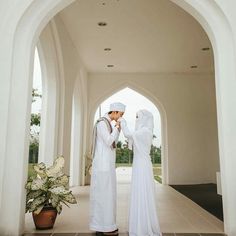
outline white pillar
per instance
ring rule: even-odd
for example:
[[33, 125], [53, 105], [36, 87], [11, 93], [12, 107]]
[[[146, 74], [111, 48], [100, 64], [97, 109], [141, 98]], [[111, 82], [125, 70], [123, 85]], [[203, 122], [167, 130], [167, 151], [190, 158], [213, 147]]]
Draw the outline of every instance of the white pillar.
[[[30, 116], [32, 85], [32, 66], [34, 50], [31, 50], [31, 54], [24, 57], [25, 60], [21, 60], [21, 64], [19, 61], [20, 58], [13, 58], [19, 63], [15, 63], [12, 72], [11, 88], [10, 89], [9, 100], [7, 130], [7, 134], [5, 138], [6, 145], [3, 178], [3, 184], [1, 197], [0, 222], [0, 229], [1, 235], [17, 235], [17, 232], [22, 232], [24, 225], [25, 194], [24, 188], [27, 175], [28, 152], [29, 148], [29, 138]], [[19, 54], [25, 54], [24, 47], [23, 46], [17, 50], [22, 50]], [[29, 72], [29, 64], [31, 69]]]
[[[12, 83], [11, 82], [11, 75], [12, 57], [14, 41], [14, 35], [18, 22], [22, 15], [25, 10], [30, 3], [29, 1], [23, 1], [18, 5], [17, 4], [17, 0], [10, 1], [0, 1], [0, 13], [1, 17], [0, 26], [0, 35], [1, 39], [0, 48], [0, 104], [0, 210], [1, 208], [1, 201], [3, 190], [3, 182], [5, 165], [7, 137], [8, 127], [8, 109]], [[15, 7], [13, 10], [12, 5], [17, 6], [17, 11], [18, 12], [14, 12]], [[1, 233], [1, 227], [0, 230]]]
[[36, 38], [49, 19], [62, 9], [73, 1], [71, 0], [62, 0], [56, 1], [52, 0], [44, 1], [12, 0], [11, 2], [1, 1], [0, 6], [1, 19], [0, 28], [1, 45], [0, 46], [0, 56], [1, 66], [0, 75], [1, 81], [0, 92], [1, 112], [0, 121], [1, 125], [0, 140], [0, 222], [0, 236], [6, 235], [13, 236], [22, 234], [24, 229], [25, 203], [25, 184], [27, 175], [29, 140], [30, 112], [31, 104], [33, 58]]
[[82, 154], [82, 125], [82, 118], [81, 99], [79, 95], [79, 90], [78, 86], [75, 86], [73, 98], [72, 120], [71, 133], [71, 145], [70, 166], [70, 186], [76, 186], [80, 185], [80, 174], [81, 168], [80, 161]]
[[227, 17], [220, 7], [222, 3], [214, 1], [176, 0], [171, 0], [195, 17], [201, 24], [208, 34], [212, 44], [214, 52], [215, 72], [216, 95], [217, 105], [218, 136], [219, 140], [220, 163], [222, 190], [224, 218], [224, 225], [225, 233], [230, 236], [236, 236], [236, 180], [236, 157], [235, 159], [236, 147], [235, 143], [236, 141], [236, 97], [235, 93], [236, 89], [236, 75], [235, 56], [236, 39], [233, 37], [232, 30]]
[[42, 71], [42, 83], [43, 87], [42, 92], [42, 101], [41, 122], [40, 129], [39, 162], [43, 162], [47, 165], [51, 165], [57, 155], [57, 142], [58, 132], [59, 124], [58, 126], [59, 104], [60, 88], [59, 84], [60, 82], [59, 77], [60, 75], [58, 69], [58, 62], [56, 44], [54, 40], [54, 36], [51, 27], [51, 23], [49, 23], [40, 36], [38, 47], [39, 54]]
[[229, 48], [226, 51], [220, 50], [221, 55], [216, 62], [216, 89], [217, 107], [218, 129], [219, 139], [220, 161], [220, 166], [222, 189], [225, 231], [227, 235], [232, 236], [236, 235], [236, 189], [236, 160], [235, 156], [236, 152], [236, 95], [236, 75], [234, 62], [235, 58], [233, 53], [227, 53], [232, 50], [225, 37], [225, 43], [224, 47]]

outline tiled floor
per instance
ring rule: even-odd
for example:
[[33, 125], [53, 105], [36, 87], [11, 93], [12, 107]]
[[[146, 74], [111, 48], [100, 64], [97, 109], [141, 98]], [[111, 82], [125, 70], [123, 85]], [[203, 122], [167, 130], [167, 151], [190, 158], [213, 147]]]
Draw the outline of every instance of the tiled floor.
[[208, 183], [210, 184], [204, 184], [184, 185], [171, 185], [174, 189], [178, 191], [205, 209], [210, 213], [216, 216], [219, 220], [223, 221], [223, 211], [222, 196], [218, 194], [217, 193], [217, 185], [212, 183]]
[[[176, 232], [178, 236], [186, 236], [183, 232], [190, 236], [199, 235], [199, 232], [208, 233], [203, 236], [214, 235], [222, 235], [224, 231], [223, 222], [218, 219], [206, 211], [188, 198], [186, 197], [169, 186], [157, 184], [156, 187], [156, 194], [157, 212], [160, 224], [161, 231], [166, 234], [163, 236], [174, 236]], [[70, 208], [64, 207], [61, 215], [57, 217], [53, 230], [37, 231], [34, 226], [31, 214], [26, 214], [25, 227], [25, 236], [40, 235], [46, 236], [51, 235], [56, 236], [71, 235], [75, 236], [76, 233], [69, 234], [67, 233], [76, 232], [78, 236], [85, 236], [94, 235], [89, 229], [89, 186], [77, 187], [72, 189], [78, 200], [78, 204], [70, 206]], [[117, 223], [119, 230], [121, 236], [127, 236], [128, 228], [128, 216], [130, 189], [129, 176], [118, 178], [119, 180], [117, 188], [117, 195], [118, 193], [117, 201], [118, 205], [117, 210]]]
[[[42, 234], [44, 233], [30, 233], [28, 234], [24, 234], [24, 236], [95, 236], [95, 234], [91, 233], [54, 233], [52, 234], [48, 233]], [[163, 233], [163, 236], [224, 236], [224, 234], [217, 234], [211, 233], [213, 234], [207, 233]], [[128, 236], [128, 234], [126, 233], [121, 233], [123, 234], [119, 234], [119, 236]]]

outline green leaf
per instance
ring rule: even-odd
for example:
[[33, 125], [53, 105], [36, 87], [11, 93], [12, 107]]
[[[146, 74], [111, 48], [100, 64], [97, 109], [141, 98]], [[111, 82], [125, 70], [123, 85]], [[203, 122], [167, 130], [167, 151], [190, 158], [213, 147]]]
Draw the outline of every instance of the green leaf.
[[62, 200], [62, 203], [66, 205], [68, 208], [69, 206], [66, 202]]
[[66, 195], [63, 196], [63, 200], [64, 200], [69, 203], [74, 204], [78, 203], [77, 202], [76, 199], [71, 192], [70, 194]]
[[65, 187], [63, 186], [54, 186], [48, 190], [54, 194], [59, 195], [65, 195], [70, 193], [70, 191], [65, 189]]
[[27, 182], [25, 186], [25, 189], [30, 190], [31, 188], [32, 182], [30, 181], [31, 182]]
[[41, 163], [34, 165], [34, 169], [39, 176], [44, 177], [46, 176], [46, 171], [45, 173], [46, 169], [46, 165], [45, 164], [41, 162]]
[[38, 207], [34, 212], [35, 214], [39, 214], [43, 208], [44, 206], [44, 204], [43, 204], [39, 206]]
[[45, 203], [46, 199], [46, 197], [45, 196], [41, 196], [33, 200], [31, 204], [30, 203], [29, 212], [35, 211], [40, 205], [41, 205]]
[[25, 213], [27, 213], [29, 210], [31, 206], [32, 202], [31, 200], [31, 202], [27, 202], [25, 209]]
[[63, 176], [56, 178], [53, 182], [54, 185], [58, 185], [58, 186], [62, 185], [66, 187], [69, 182], [69, 179], [67, 175], [63, 175]]
[[45, 193], [41, 190], [36, 190], [34, 191], [30, 191], [27, 195], [27, 201], [26, 199], [27, 202], [32, 199], [34, 199], [38, 197], [43, 194]]
[[62, 209], [62, 205], [60, 204], [58, 204], [56, 208], [56, 209], [59, 215], [61, 213]]
[[39, 213], [42, 209], [45, 204], [50, 204], [57, 209], [58, 214], [60, 214], [62, 210], [62, 203], [69, 207], [69, 204], [73, 204], [77, 203], [76, 199], [68, 188], [69, 176], [65, 175], [62, 170], [64, 166], [64, 158], [61, 156], [56, 159], [51, 167], [47, 168], [45, 164], [41, 163], [34, 165], [35, 175], [31, 175], [28, 179], [25, 188], [27, 189], [26, 204], [26, 211]]
[[41, 115], [39, 112], [38, 114], [32, 113], [31, 116], [31, 124], [29, 125], [34, 126], [32, 125], [40, 126], [41, 116]]
[[45, 178], [43, 179], [37, 178], [35, 179], [34, 179], [31, 186], [31, 190], [38, 190], [42, 189], [40, 190], [45, 190], [46, 192], [47, 188], [47, 184], [46, 186], [47, 179]]
[[52, 206], [56, 208], [60, 201], [60, 197], [58, 195], [52, 194], [51, 197], [51, 202]]
[[48, 168], [47, 167], [46, 173], [48, 177], [58, 177], [63, 175], [62, 169], [63, 169], [65, 161], [63, 156], [59, 156], [54, 162], [53, 166], [52, 166]]

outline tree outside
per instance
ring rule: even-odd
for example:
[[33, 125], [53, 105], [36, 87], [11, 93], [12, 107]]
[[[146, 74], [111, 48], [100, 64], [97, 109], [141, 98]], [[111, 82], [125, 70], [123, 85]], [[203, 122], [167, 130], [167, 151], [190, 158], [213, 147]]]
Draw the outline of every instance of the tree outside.
[[[39, 132], [41, 116], [40, 113], [31, 113], [30, 133], [30, 137], [29, 152], [29, 163], [38, 163], [39, 144]], [[37, 99], [42, 97], [42, 95], [38, 93], [38, 91], [37, 89], [33, 89], [32, 92], [32, 102], [33, 104], [36, 100]]]

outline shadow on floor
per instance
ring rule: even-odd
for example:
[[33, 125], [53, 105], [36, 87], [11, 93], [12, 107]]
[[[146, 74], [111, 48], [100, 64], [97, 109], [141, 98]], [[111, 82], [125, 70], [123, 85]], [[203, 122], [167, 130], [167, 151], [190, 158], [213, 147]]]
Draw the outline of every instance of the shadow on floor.
[[184, 195], [196, 203], [210, 213], [215, 216], [222, 221], [223, 221], [223, 211], [222, 200], [222, 196], [217, 194], [217, 188], [216, 184], [198, 184], [194, 185], [169, 185], [172, 187], [176, 190]]

